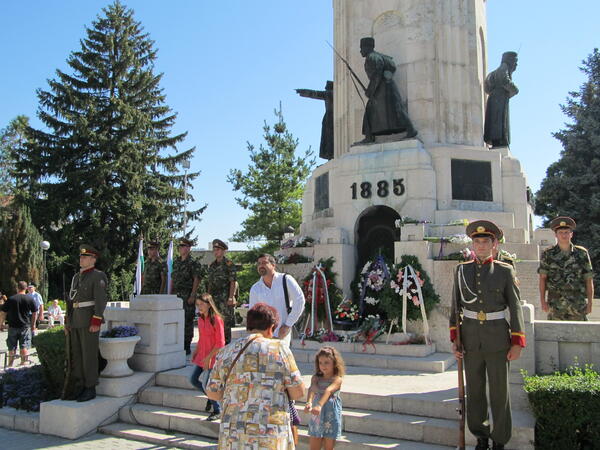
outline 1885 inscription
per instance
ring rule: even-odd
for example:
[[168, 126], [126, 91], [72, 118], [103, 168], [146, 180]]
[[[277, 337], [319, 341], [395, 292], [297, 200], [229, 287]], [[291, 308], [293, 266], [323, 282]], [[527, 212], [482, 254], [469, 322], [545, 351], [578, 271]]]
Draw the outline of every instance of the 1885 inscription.
[[354, 183], [350, 186], [352, 193], [352, 199], [356, 199], [359, 197], [365, 199], [371, 198], [374, 194], [380, 197], [385, 198], [391, 193], [397, 196], [401, 196], [405, 193], [404, 178], [392, 180], [392, 185], [386, 180], [380, 180], [374, 186], [371, 182]]

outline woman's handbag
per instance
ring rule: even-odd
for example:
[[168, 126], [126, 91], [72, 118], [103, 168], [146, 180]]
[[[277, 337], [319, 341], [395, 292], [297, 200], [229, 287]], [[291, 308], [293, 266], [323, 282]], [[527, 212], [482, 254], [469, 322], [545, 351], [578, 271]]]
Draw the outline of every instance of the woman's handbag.
[[212, 370], [210, 369], [204, 369], [200, 375], [199, 378], [199, 382], [200, 382], [202, 386], [202, 390], [205, 391], [207, 385], [210, 378], [210, 375]]

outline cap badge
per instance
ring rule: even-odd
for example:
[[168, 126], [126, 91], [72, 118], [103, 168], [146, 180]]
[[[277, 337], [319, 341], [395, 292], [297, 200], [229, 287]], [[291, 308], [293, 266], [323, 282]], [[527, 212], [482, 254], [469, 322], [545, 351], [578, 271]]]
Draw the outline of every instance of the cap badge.
[[566, 222], [565, 221], [561, 221], [560, 224], [560, 226], [567, 226]]
[[481, 226], [479, 226], [476, 231], [479, 233], [481, 233], [485, 232], [485, 227]]

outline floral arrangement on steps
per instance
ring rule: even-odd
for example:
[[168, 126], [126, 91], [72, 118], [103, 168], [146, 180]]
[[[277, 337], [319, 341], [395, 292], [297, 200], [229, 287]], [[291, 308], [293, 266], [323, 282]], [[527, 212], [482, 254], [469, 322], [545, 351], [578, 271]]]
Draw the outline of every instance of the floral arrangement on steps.
[[351, 299], [346, 299], [340, 303], [333, 313], [333, 321], [337, 329], [347, 330], [356, 328], [358, 325], [360, 317], [358, 306], [353, 303]]
[[335, 259], [331, 257], [325, 260], [321, 259], [318, 263], [302, 281], [301, 285], [306, 299], [305, 310], [301, 319], [305, 322], [303, 333], [304, 338], [308, 337], [318, 329], [323, 328], [332, 329], [332, 310], [335, 310], [342, 300], [342, 291], [337, 287], [335, 282], [336, 276], [332, 269]]

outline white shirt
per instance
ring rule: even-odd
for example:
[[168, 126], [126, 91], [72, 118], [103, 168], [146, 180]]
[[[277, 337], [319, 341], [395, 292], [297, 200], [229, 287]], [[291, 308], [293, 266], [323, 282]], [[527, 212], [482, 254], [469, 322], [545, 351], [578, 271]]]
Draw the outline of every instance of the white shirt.
[[[287, 312], [283, 287], [283, 273], [275, 272], [270, 289], [265, 283], [262, 278], [251, 287], [249, 298], [249, 305], [251, 309], [256, 303], [263, 302], [277, 309], [281, 320], [280, 324], [274, 332], [274, 336], [278, 336], [280, 325], [284, 324], [289, 327], [293, 326], [299, 318], [304, 310], [305, 300], [302, 290], [294, 278], [289, 273], [286, 278], [291, 311], [289, 316]], [[291, 338], [291, 331], [284, 340], [289, 345]]]
[[34, 300], [36, 303], [39, 312], [40, 307], [43, 305], [43, 300], [41, 294], [40, 294], [36, 291], [30, 294], [29, 294]]

